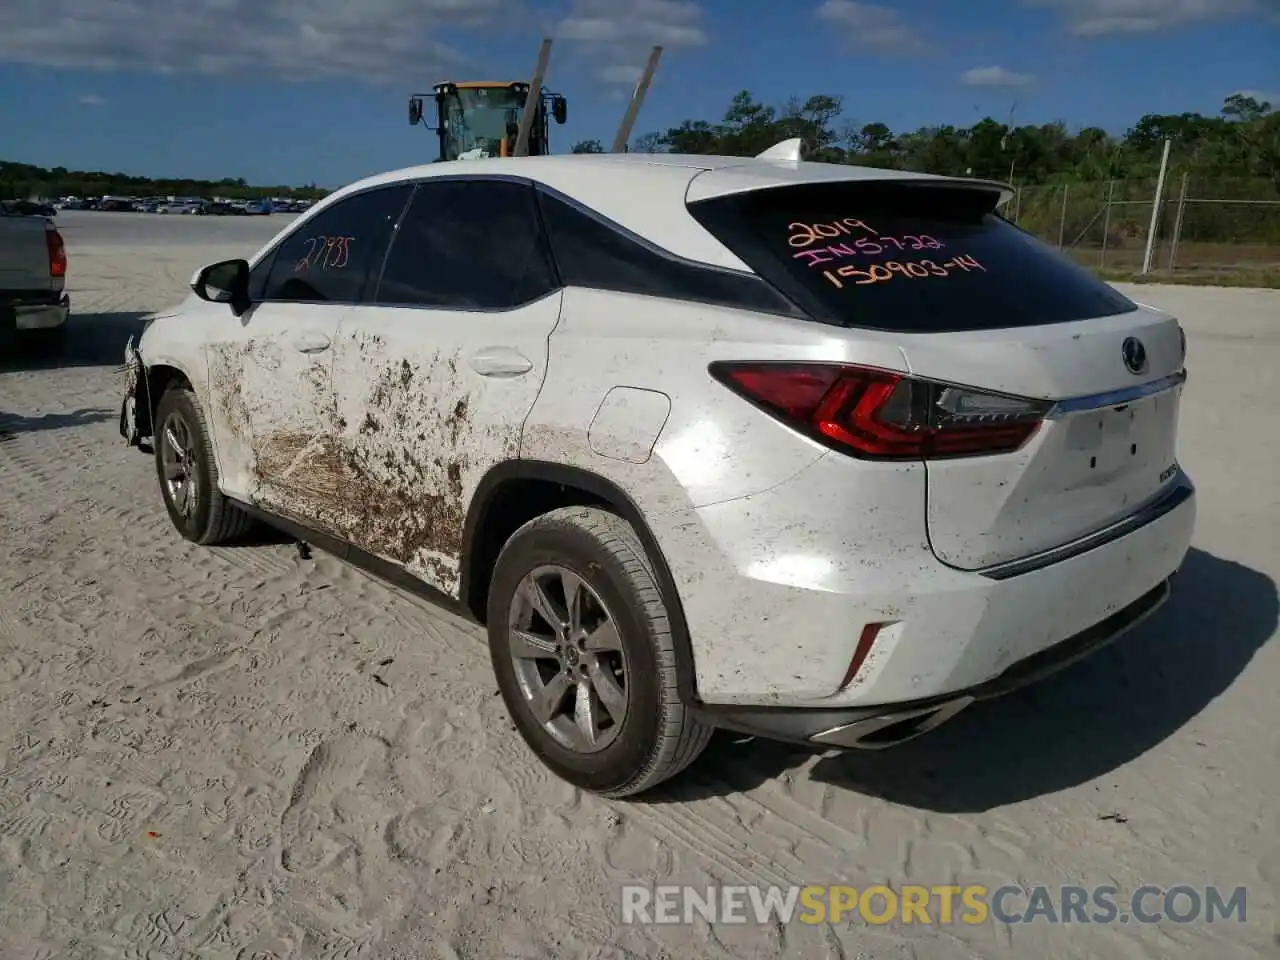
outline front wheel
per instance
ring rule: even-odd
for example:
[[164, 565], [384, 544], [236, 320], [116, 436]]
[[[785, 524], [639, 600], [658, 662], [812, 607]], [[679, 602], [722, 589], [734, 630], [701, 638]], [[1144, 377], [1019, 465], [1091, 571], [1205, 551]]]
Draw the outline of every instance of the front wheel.
[[668, 614], [644, 550], [632, 527], [618, 516], [597, 508], [573, 507], [556, 510], [526, 523], [507, 541], [496, 564], [487, 605], [488, 634], [493, 667], [506, 707], [526, 743], [552, 772], [582, 789], [615, 798], [637, 794], [682, 771], [704, 750], [712, 731], [679, 700], [674, 645]]
[[252, 519], [218, 490], [218, 474], [205, 417], [193, 392], [184, 384], [173, 384], [163, 394], [156, 410], [154, 444], [155, 462], [166, 509], [175, 527], [185, 539], [204, 545], [215, 545], [242, 537], [251, 527]]

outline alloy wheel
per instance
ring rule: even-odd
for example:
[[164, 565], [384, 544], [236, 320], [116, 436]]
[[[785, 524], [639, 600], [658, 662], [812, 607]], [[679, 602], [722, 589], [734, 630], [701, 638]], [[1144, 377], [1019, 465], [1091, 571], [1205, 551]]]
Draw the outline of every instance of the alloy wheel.
[[599, 595], [577, 573], [558, 565], [543, 565], [529, 572], [521, 581], [511, 602], [508, 620], [510, 654], [519, 686], [534, 717], [560, 745], [577, 752], [592, 753], [605, 749], [617, 738], [627, 715], [629, 696], [627, 661], [616, 622]]
[[197, 506], [199, 495], [199, 483], [196, 469], [192, 431], [186, 419], [175, 410], [165, 420], [160, 436], [162, 473], [167, 495], [175, 510], [184, 518], [191, 518]]

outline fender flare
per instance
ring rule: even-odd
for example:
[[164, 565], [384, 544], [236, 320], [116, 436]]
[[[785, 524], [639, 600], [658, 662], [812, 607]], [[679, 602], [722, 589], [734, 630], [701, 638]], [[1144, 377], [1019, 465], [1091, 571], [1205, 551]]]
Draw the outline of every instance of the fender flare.
[[509, 460], [491, 467], [478, 484], [465, 520], [459, 595], [467, 609], [474, 609], [474, 601], [484, 599], [477, 595], [484, 578], [480, 567], [483, 562], [483, 551], [477, 548], [478, 538], [485, 527], [500, 487], [523, 480], [534, 480], [580, 490], [601, 501], [633, 527], [650, 561], [670, 622], [674, 648], [678, 695], [685, 706], [699, 706], [693, 653], [687, 623], [677, 587], [664, 554], [639, 507], [618, 485], [600, 475], [578, 467], [538, 460]]

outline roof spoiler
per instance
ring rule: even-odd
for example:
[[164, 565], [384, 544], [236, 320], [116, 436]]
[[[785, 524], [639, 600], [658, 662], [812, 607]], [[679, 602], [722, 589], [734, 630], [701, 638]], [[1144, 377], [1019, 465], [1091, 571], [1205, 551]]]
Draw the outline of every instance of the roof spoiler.
[[802, 138], [792, 138], [780, 142], [755, 156], [760, 159], [779, 161], [798, 162], [802, 161], [803, 143]]

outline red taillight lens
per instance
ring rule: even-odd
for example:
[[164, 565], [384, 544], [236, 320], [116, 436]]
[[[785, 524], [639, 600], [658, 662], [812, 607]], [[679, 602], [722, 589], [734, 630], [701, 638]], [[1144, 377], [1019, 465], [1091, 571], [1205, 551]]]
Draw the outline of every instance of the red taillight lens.
[[746, 363], [714, 363], [709, 370], [717, 380], [795, 428], [835, 449], [868, 459], [931, 459], [1004, 453], [1018, 449], [1035, 433], [1051, 403], [989, 393], [910, 377], [894, 371], [840, 364]]
[[53, 278], [65, 278], [67, 269], [67, 259], [64, 241], [60, 234], [54, 226], [49, 224], [45, 233], [49, 262], [49, 275]]

